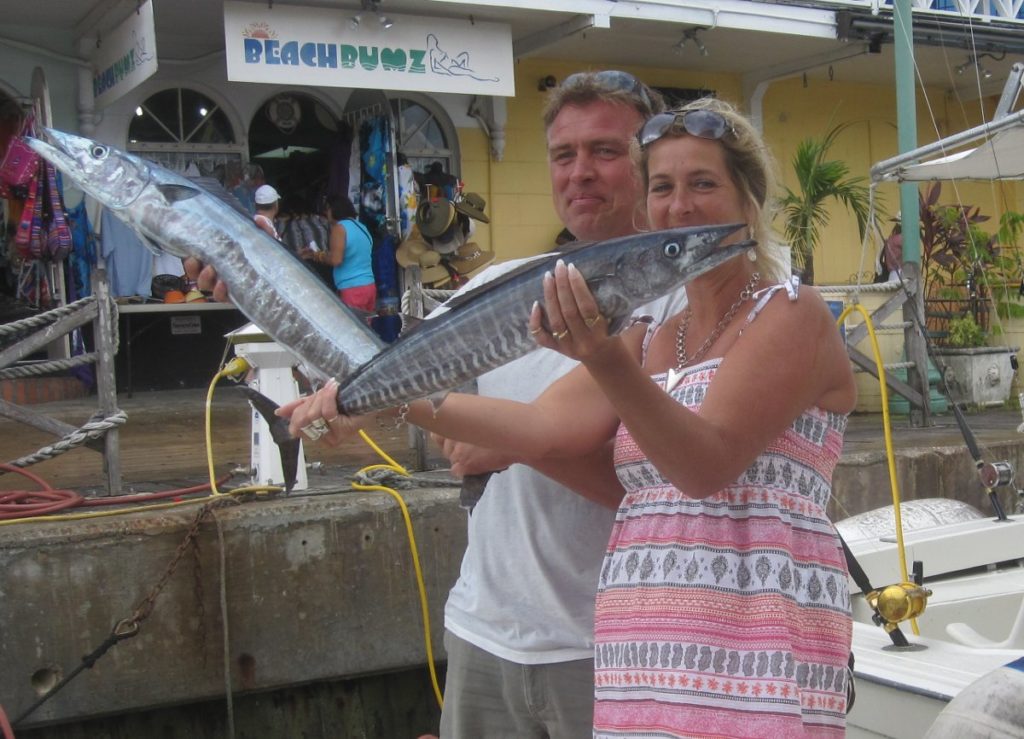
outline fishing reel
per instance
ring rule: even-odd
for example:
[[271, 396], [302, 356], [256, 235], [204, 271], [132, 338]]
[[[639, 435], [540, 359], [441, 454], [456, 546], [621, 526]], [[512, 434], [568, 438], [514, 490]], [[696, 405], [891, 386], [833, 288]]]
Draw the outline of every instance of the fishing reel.
[[923, 586], [923, 563], [916, 560], [913, 564], [913, 582], [902, 582], [870, 591], [865, 596], [866, 601], [873, 611], [872, 619], [875, 624], [882, 627], [888, 633], [892, 634], [901, 622], [917, 618], [925, 611], [927, 600], [932, 594], [931, 590]]
[[901, 622], [919, 617], [925, 611], [927, 600], [932, 594], [931, 590], [921, 585], [910, 582], [902, 582], [871, 591], [866, 596], [866, 601], [874, 612], [872, 620], [888, 632], [892, 632]]

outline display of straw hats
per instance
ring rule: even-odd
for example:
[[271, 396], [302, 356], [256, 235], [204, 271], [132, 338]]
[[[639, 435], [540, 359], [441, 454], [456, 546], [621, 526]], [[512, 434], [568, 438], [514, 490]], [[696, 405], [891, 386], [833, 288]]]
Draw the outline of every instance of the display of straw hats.
[[421, 282], [426, 285], [438, 287], [448, 283], [451, 276], [447, 269], [441, 264], [442, 258], [439, 253], [430, 248], [429, 244], [421, 239], [411, 238], [402, 242], [396, 250], [395, 257], [397, 263], [404, 268], [419, 267], [421, 272]]
[[419, 257], [425, 252], [430, 251], [430, 245], [421, 239], [415, 238], [409, 238], [402, 242], [396, 250], [395, 257], [396, 261], [400, 266], [405, 267], [420, 266]]
[[459, 212], [469, 217], [484, 223], [489, 223], [489, 218], [483, 213], [487, 202], [478, 193], [468, 192], [457, 198], [453, 204], [455, 209]]
[[442, 236], [447, 230], [455, 225], [455, 209], [451, 202], [444, 197], [432, 200], [425, 200], [417, 207], [417, 223], [423, 237], [430, 239]]
[[495, 260], [495, 252], [482, 250], [476, 242], [467, 242], [458, 248], [456, 252], [448, 257], [449, 264], [459, 275], [468, 278]]

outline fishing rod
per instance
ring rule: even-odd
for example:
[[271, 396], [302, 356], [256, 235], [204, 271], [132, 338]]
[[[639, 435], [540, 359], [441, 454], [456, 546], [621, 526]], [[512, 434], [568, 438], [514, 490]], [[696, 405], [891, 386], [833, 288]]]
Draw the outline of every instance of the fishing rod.
[[[1007, 460], [995, 462], [985, 462], [977, 438], [958, 403], [953, 400], [946, 376], [947, 368], [940, 358], [922, 317], [919, 311], [915, 296], [911, 292], [904, 280], [901, 271], [896, 271], [900, 286], [907, 298], [904, 304], [911, 307], [911, 317], [915, 327], [924, 339], [927, 357], [939, 368], [940, 381], [945, 395], [949, 398], [955, 421], [974, 463], [980, 481], [988, 496], [998, 521], [1007, 521], [1008, 518], [997, 494], [998, 488], [1010, 486], [1014, 479], [1014, 469], [1012, 463]], [[1015, 354], [1011, 359], [1014, 370], [1018, 368]], [[924, 402], [928, 402], [926, 387], [922, 393]]]

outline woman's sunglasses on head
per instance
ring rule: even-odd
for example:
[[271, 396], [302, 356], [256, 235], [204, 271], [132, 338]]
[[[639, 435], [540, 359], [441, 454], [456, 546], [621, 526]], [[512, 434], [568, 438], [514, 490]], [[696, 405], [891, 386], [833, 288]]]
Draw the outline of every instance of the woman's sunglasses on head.
[[641, 148], [646, 147], [663, 137], [667, 133], [685, 133], [705, 139], [718, 140], [729, 134], [734, 134], [733, 128], [727, 119], [720, 113], [710, 110], [694, 109], [696, 110], [671, 111], [654, 115], [641, 127], [638, 137]]

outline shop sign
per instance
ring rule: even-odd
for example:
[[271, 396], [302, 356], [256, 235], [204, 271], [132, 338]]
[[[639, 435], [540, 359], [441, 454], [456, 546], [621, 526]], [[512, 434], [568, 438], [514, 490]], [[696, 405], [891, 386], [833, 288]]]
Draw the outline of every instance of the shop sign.
[[356, 11], [332, 7], [319, 8], [247, 3], [227, 0], [224, 4], [225, 47], [228, 80], [235, 81], [282, 84], [508, 96], [515, 95], [511, 32], [507, 24], [465, 21], [386, 13], [393, 24], [385, 29], [372, 12], [362, 12], [359, 24], [351, 23]]
[[97, 108], [105, 107], [132, 90], [155, 73], [158, 67], [153, 8], [152, 0], [140, 4], [111, 34], [99, 38], [99, 47], [91, 58], [94, 100]]

